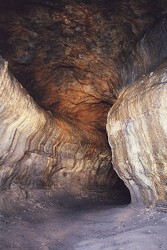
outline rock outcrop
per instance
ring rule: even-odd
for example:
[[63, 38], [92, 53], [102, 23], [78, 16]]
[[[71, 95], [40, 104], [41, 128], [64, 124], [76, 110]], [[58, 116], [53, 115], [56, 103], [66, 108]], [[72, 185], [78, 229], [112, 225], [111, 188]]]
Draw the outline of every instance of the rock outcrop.
[[158, 202], [162, 203], [167, 201], [167, 160], [166, 156], [167, 146], [167, 106], [166, 102], [167, 92], [167, 63], [164, 63], [156, 70], [143, 77], [139, 80], [122, 90], [116, 102], [110, 111], [108, 117], [108, 124], [107, 126], [113, 157], [112, 161], [116, 171], [126, 184], [130, 191], [133, 204], [151, 206], [149, 205], [154, 205]]
[[[54, 189], [65, 189], [73, 193], [82, 193], [90, 190], [122, 188], [122, 183], [118, 176], [124, 181], [131, 193], [133, 203], [140, 203], [149, 206], [157, 202], [166, 200], [165, 170], [165, 117], [165, 102], [166, 84], [165, 61], [167, 56], [166, 43], [167, 36], [166, 1], [141, 1], [137, 0], [113, 1], [66, 0], [60, 1], [46, 0], [7, 0], [0, 3], [0, 53], [5, 60], [1, 59], [0, 80], [0, 106], [0, 132], [1, 136], [0, 147], [1, 151], [0, 180], [2, 189], [8, 188], [14, 184], [19, 186], [23, 189], [48, 187]], [[110, 109], [107, 126], [112, 153], [109, 145], [106, 130], [107, 113]], [[14, 77], [9, 74], [6, 61], [9, 61], [9, 70]]]
[[82, 131], [78, 126], [70, 121], [65, 122], [60, 116], [58, 120], [47, 112], [41, 109], [28, 94], [15, 78], [8, 73], [8, 64], [1, 57], [0, 66], [0, 103], [1, 107], [0, 112], [0, 134], [1, 138], [0, 149], [0, 158], [1, 162], [0, 171], [0, 179], [1, 189], [5, 189], [10, 187], [12, 183], [17, 184], [23, 189], [29, 188], [41, 188], [48, 187], [65, 189], [72, 193], [83, 192], [94, 187], [99, 188], [110, 185], [110, 187], [114, 186], [118, 179], [111, 167], [111, 158], [108, 146], [105, 146], [103, 137], [97, 134], [94, 137], [86, 131]]
[[166, 40], [167, 38], [167, 17], [165, 14], [155, 25], [146, 32], [141, 40], [137, 44], [130, 54], [126, 59], [126, 63], [123, 65], [122, 76], [122, 88], [117, 100], [109, 112], [107, 127], [109, 137], [109, 141], [112, 149], [113, 157], [112, 161], [115, 169], [119, 175], [124, 181], [128, 187], [131, 193], [132, 203], [140, 205], [153, 206], [157, 204], [165, 204], [167, 200], [166, 173], [167, 169], [165, 152], [166, 148], [166, 114], [167, 110], [165, 101], [167, 77], [167, 62], [166, 64], [167, 52]]

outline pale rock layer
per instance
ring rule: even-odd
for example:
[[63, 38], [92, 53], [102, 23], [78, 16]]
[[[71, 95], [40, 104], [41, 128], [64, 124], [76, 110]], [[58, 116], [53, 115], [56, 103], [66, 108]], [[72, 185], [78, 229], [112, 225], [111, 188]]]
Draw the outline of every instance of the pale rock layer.
[[[83, 190], [90, 189], [94, 186], [100, 187], [104, 185], [114, 185], [118, 178], [115, 173], [111, 168], [111, 157], [108, 147], [102, 146], [102, 138], [100, 137], [90, 139], [89, 133], [83, 132], [76, 126], [71, 123], [65, 122], [62, 118], [57, 119], [50, 114], [39, 107], [15, 78], [8, 73], [8, 64], [1, 57], [0, 62], [0, 183], [1, 189], [5, 189], [10, 188], [12, 183], [16, 184], [25, 189], [28, 187], [36, 188], [51, 187], [56, 189], [61, 188], [67, 189], [69, 192], [76, 193]], [[99, 145], [92, 142], [98, 138]], [[112, 178], [112, 183], [109, 182]]]
[[144, 206], [153, 206], [157, 203], [165, 203], [167, 200], [167, 123], [167, 104], [166, 100], [167, 96], [167, 62], [159, 66], [158, 69], [141, 78], [132, 84], [122, 90], [117, 100], [111, 109], [108, 115], [107, 130], [113, 156], [112, 155], [112, 160], [114, 168], [131, 192], [132, 204]]

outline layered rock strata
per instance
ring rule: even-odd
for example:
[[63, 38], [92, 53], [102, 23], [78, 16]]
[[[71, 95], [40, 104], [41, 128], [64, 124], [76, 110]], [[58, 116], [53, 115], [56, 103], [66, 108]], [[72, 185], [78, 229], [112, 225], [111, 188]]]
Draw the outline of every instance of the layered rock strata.
[[[102, 1], [46, 1], [41, 0], [21, 1], [1, 1], [0, 6], [0, 33], [1, 37], [0, 46], [0, 53], [9, 63], [10, 70], [32, 97], [39, 106], [49, 113], [41, 111], [46, 120], [42, 123], [52, 124], [38, 130], [39, 138], [43, 141], [36, 147], [31, 145], [38, 144], [36, 137], [30, 146], [27, 140], [26, 133], [22, 132], [26, 149], [22, 154], [23, 160], [18, 159], [11, 163], [9, 159], [9, 169], [13, 169], [12, 176], [6, 168], [7, 174], [3, 175], [2, 187], [18, 182], [30, 186], [52, 186], [69, 187], [66, 189], [98, 189], [98, 187], [108, 186], [111, 190], [116, 183], [119, 187], [120, 180], [113, 170], [111, 162], [111, 155], [105, 128], [108, 111], [117, 98], [120, 85], [119, 60], [122, 54], [129, 50], [139, 37], [161, 14], [161, 7], [155, 4], [149, 6], [139, 1], [128, 1], [122, 2], [114, 1], [110, 3]], [[29, 163], [24, 164], [26, 151], [28, 154]], [[12, 111], [17, 111], [16, 103]], [[44, 147], [46, 140], [50, 146]], [[160, 10], [159, 15], [157, 15], [156, 7]], [[29, 127], [36, 128], [37, 124]], [[47, 130], [54, 131], [49, 134]], [[32, 156], [37, 158], [31, 160]], [[130, 15], [127, 17], [127, 10]], [[6, 154], [5, 150], [1, 154]], [[23, 166], [27, 166], [25, 171]], [[6, 164], [8, 164], [6, 156]]]
[[[9, 63], [9, 69], [18, 80], [9, 74], [6, 63], [1, 59], [0, 85], [1, 97], [0, 101], [1, 107], [0, 127], [1, 139], [0, 143], [1, 151], [1, 161], [0, 172], [2, 189], [9, 188], [12, 183], [19, 185], [23, 190], [29, 187], [49, 187], [55, 189], [62, 188], [74, 193], [82, 192], [88, 189], [96, 190], [105, 186], [112, 190], [115, 186], [122, 188], [120, 180], [114, 171], [111, 162], [111, 154], [106, 135], [106, 128], [107, 113], [113, 104], [108, 120], [108, 129], [109, 139], [113, 152], [113, 162], [115, 170], [131, 191], [132, 203], [140, 203], [148, 206], [154, 204], [159, 200], [165, 201], [165, 157], [159, 147], [155, 137], [160, 137], [165, 141], [165, 119], [159, 118], [161, 111], [165, 113], [164, 92], [161, 76], [165, 77], [165, 64], [156, 71], [155, 70], [166, 58], [167, 53], [166, 46], [167, 23], [166, 18], [167, 7], [165, 0], [157, 1], [148, 0], [144, 1], [134, 0], [117, 1], [67, 0], [60, 1], [48, 0], [8, 0], [0, 2], [0, 53]], [[162, 132], [158, 127], [158, 121], [162, 122]], [[148, 76], [141, 79], [142, 76], [151, 72], [155, 73]], [[159, 190], [161, 177], [164, 186]], [[152, 127], [151, 120], [155, 121], [155, 128]], [[162, 160], [162, 172], [159, 168]], [[153, 135], [156, 129], [158, 136]], [[159, 94], [163, 99], [157, 99]]]
[[109, 112], [107, 126], [108, 134], [113, 156], [112, 160], [114, 167], [118, 174], [124, 181], [130, 191], [132, 200], [132, 204], [146, 206], [154, 205], [158, 202], [162, 203], [167, 201], [167, 159], [166, 155], [167, 147], [167, 106], [166, 102], [167, 92], [167, 62], [166, 62], [153, 72], [151, 72], [137, 81], [122, 90], [117, 100]]
[[30, 187], [35, 188], [48, 187], [66, 189], [71, 192], [81, 192], [87, 189], [94, 187], [100, 188], [105, 185], [115, 185], [117, 178], [116, 174], [111, 168], [110, 158], [111, 159], [110, 153], [101, 136], [96, 134], [94, 138], [91, 135], [91, 141], [89, 140], [90, 136], [88, 132], [82, 130], [71, 122], [65, 122], [62, 118], [57, 119], [43, 110], [38, 106], [14, 77], [9, 74], [8, 69], [8, 64], [1, 57], [0, 64], [0, 129], [0, 136], [1, 140], [0, 147], [0, 184], [2, 189], [9, 188], [13, 182], [23, 188]]
[[139, 42], [133, 48], [128, 56], [124, 58], [123, 63], [121, 74], [122, 74], [122, 85], [125, 86], [131, 83], [150, 72], [155, 70], [162, 62], [166, 60], [167, 56], [167, 48], [166, 44], [167, 36], [167, 14], [165, 14], [150, 27], [147, 32], [145, 32], [143, 36]]

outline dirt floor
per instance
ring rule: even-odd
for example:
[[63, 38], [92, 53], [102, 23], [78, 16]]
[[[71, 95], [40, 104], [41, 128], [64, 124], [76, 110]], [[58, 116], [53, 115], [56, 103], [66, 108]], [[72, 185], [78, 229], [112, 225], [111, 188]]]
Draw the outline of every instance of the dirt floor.
[[89, 199], [85, 198], [79, 199], [74, 199], [71, 195], [59, 194], [54, 196], [46, 195], [39, 200], [35, 199], [22, 200], [18, 202], [18, 199], [9, 200], [3, 199], [1, 204], [0, 225], [0, 249], [3, 250], [11, 249], [28, 250], [112, 250], [167, 250], [167, 213], [148, 210], [138, 210], [133, 208], [129, 205], [114, 205], [110, 202], [102, 199]]

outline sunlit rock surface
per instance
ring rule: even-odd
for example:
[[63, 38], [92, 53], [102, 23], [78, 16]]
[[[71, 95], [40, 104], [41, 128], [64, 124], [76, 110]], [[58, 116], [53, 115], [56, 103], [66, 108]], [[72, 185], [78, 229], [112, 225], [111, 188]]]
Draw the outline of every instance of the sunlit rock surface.
[[155, 205], [157, 201], [162, 203], [167, 201], [167, 157], [166, 153], [167, 149], [167, 105], [166, 101], [167, 95], [167, 63], [164, 63], [156, 70], [143, 77], [131, 85], [123, 89], [108, 115], [108, 123], [107, 127], [113, 156], [113, 164], [118, 174], [124, 181], [131, 192], [132, 202], [133, 204], [150, 206], [151, 205]]

